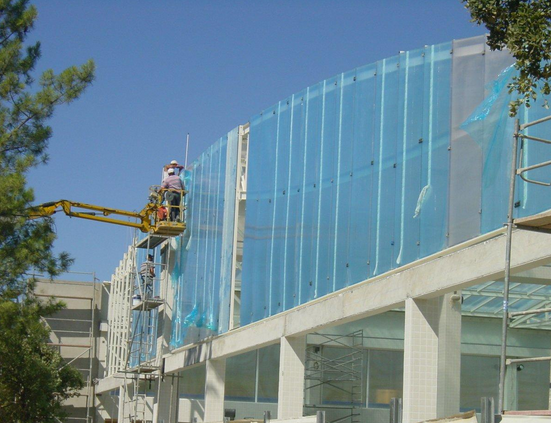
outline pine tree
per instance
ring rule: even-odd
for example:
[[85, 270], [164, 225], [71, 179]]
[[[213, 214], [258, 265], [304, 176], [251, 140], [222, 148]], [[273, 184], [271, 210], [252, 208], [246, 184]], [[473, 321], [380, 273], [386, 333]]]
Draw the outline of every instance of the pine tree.
[[37, 17], [37, 9], [26, 0], [0, 0], [0, 421], [21, 422], [55, 422], [62, 415], [60, 402], [82, 386], [82, 379], [76, 370], [63, 366], [61, 356], [47, 345], [49, 331], [41, 322], [42, 317], [59, 310], [64, 304], [52, 302], [43, 305], [33, 295], [34, 282], [28, 275], [31, 271], [45, 273], [52, 277], [66, 270], [72, 261], [66, 252], [56, 256], [52, 250], [55, 234], [50, 219], [29, 220], [27, 210], [34, 199], [33, 190], [27, 186], [26, 177], [28, 170], [47, 161], [46, 149], [53, 130], [46, 124], [58, 105], [69, 103], [78, 98], [94, 79], [94, 62], [90, 61], [79, 67], [71, 67], [56, 75], [50, 70], [44, 72], [36, 82], [32, 73], [40, 56], [40, 42], [28, 46], [25, 41]]

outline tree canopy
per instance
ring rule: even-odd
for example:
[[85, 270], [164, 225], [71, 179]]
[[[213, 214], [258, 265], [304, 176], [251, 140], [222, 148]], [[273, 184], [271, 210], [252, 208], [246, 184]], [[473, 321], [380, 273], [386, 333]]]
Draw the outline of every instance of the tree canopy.
[[82, 378], [77, 371], [68, 366], [64, 367], [60, 355], [47, 345], [49, 330], [42, 324], [42, 318], [60, 309], [64, 305], [54, 302], [42, 303], [33, 296], [34, 281], [28, 274], [36, 272], [52, 277], [67, 269], [72, 261], [67, 253], [54, 255], [52, 248], [55, 237], [51, 219], [29, 220], [27, 210], [35, 198], [33, 190], [26, 185], [26, 173], [32, 168], [47, 161], [46, 149], [53, 130], [46, 124], [58, 105], [72, 102], [79, 97], [94, 78], [94, 64], [91, 60], [79, 67], [71, 67], [56, 75], [51, 69], [43, 73], [36, 82], [33, 72], [40, 55], [40, 43], [27, 44], [26, 40], [38, 16], [36, 8], [26, 0], [0, 0], [0, 420], [14, 422], [55, 422], [62, 416], [61, 402], [82, 386]]
[[59, 422], [58, 418], [63, 418], [62, 401], [76, 395], [78, 390], [84, 386], [81, 374], [74, 368], [66, 365], [58, 352], [48, 345], [50, 331], [44, 325], [41, 318], [61, 309], [63, 305], [59, 303], [42, 304], [32, 299], [26, 300], [22, 304], [11, 301], [0, 301], [0, 420], [4, 422], [25, 423], [37, 422], [50, 423]]
[[[529, 108], [540, 94], [547, 95], [551, 93], [550, 79], [551, 75], [551, 2], [547, 0], [462, 0], [471, 15], [473, 21], [480, 25], [484, 24], [489, 31], [487, 43], [492, 50], [502, 50], [507, 48], [516, 60], [515, 66], [519, 72], [510, 85], [510, 92], [517, 92], [519, 97], [510, 103], [510, 114], [515, 115], [522, 104]], [[544, 104], [547, 108], [547, 102], [544, 98]]]

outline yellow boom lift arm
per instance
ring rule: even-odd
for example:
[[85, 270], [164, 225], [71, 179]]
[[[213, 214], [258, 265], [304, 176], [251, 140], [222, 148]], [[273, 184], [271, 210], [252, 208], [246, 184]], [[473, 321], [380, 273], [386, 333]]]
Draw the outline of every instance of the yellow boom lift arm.
[[[58, 212], [63, 212], [68, 216], [136, 228], [146, 233], [151, 232], [158, 235], [174, 236], [178, 235], [184, 231], [186, 227], [185, 222], [173, 222], [165, 220], [160, 220], [157, 211], [162, 206], [158, 203], [149, 202], [140, 212], [133, 212], [66, 200], [59, 200], [34, 206], [28, 209], [30, 219], [34, 219], [42, 217], [48, 217]], [[110, 217], [111, 215], [134, 218], [138, 222], [134, 222]]]

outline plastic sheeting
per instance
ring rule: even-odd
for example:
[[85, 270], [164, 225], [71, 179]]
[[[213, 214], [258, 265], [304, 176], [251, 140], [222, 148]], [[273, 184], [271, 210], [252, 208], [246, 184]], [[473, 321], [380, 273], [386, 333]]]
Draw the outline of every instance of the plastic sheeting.
[[256, 321], [435, 252], [446, 246], [449, 161], [451, 42], [409, 52], [338, 75], [294, 95], [252, 118], [250, 132], [247, 205], [243, 268], [242, 323]]
[[[488, 85], [488, 95], [461, 126], [477, 143], [480, 147], [483, 159], [482, 184], [481, 232], [484, 233], [497, 228], [503, 224], [507, 214], [514, 119], [509, 116], [509, 104], [514, 98], [508, 87], [517, 72], [513, 66], [509, 66], [501, 72], [497, 79]], [[529, 216], [551, 208], [551, 197], [548, 187], [532, 184], [518, 179], [515, 200], [515, 218]], [[551, 160], [551, 147], [543, 143], [526, 140], [524, 144], [521, 166], [533, 165]], [[517, 116], [521, 124], [537, 120], [550, 115], [550, 111], [542, 106], [544, 98], [540, 97], [530, 108], [521, 107]], [[551, 122], [530, 127], [523, 131], [523, 134], [551, 140]], [[545, 182], [551, 182], [551, 168], [545, 167], [526, 172], [528, 178]]]
[[[513, 62], [508, 53], [488, 51], [482, 36], [415, 50], [346, 72], [302, 90], [250, 119], [247, 196], [241, 294], [241, 325], [257, 321], [411, 262], [500, 227], [506, 219], [513, 121], [508, 115], [508, 83], [513, 71], [506, 68]], [[237, 128], [215, 143], [195, 161], [185, 177], [188, 189], [186, 218], [188, 230], [170, 243], [176, 261], [170, 270], [174, 301], [171, 348], [178, 347], [228, 330], [231, 293], [238, 133]], [[523, 216], [551, 208], [550, 197], [544, 187], [520, 183], [517, 190], [517, 213]], [[551, 159], [549, 146], [532, 144], [525, 148], [524, 164]], [[550, 112], [536, 105], [519, 113], [523, 123], [544, 116]], [[529, 177], [551, 180], [549, 169], [532, 170]], [[545, 138], [549, 128], [531, 127], [528, 134]]]
[[[289, 97], [251, 119], [248, 164], [248, 184], [241, 303], [241, 324], [254, 322], [437, 252], [447, 247], [500, 227], [506, 219], [506, 207], [509, 178], [512, 119], [508, 117], [507, 72], [498, 76], [513, 61], [506, 52], [488, 52], [483, 36], [407, 52], [330, 78]], [[524, 184], [518, 191], [521, 214], [530, 214], [550, 207], [549, 195], [542, 195], [542, 187]], [[539, 145], [529, 147], [526, 161], [536, 157], [549, 159], [549, 150]], [[522, 112], [524, 122], [547, 110], [535, 106]], [[473, 112], [479, 114], [476, 125], [461, 126]], [[479, 113], [486, 106], [485, 116]]]
[[236, 182], [238, 129], [234, 129], [206, 150], [191, 166], [191, 171], [186, 172], [185, 179], [186, 189], [190, 192], [185, 196], [187, 229], [181, 237], [172, 239], [170, 246], [174, 260], [174, 267], [169, 271], [174, 297], [172, 332], [170, 346], [174, 348], [194, 342], [209, 336], [227, 331], [229, 325], [230, 293], [231, 285]]

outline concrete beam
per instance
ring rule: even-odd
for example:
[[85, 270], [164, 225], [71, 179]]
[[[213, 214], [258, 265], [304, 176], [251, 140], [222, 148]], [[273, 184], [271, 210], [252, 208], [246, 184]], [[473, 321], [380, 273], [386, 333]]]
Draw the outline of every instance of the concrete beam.
[[511, 282], [532, 284], [551, 285], [551, 267], [545, 266], [541, 266], [536, 268], [527, 270], [513, 275], [511, 275]]
[[[504, 277], [505, 236], [500, 230], [492, 234], [486, 235], [382, 275], [354, 285], [270, 318], [246, 326], [190, 347], [185, 347], [166, 356], [165, 373], [175, 372], [210, 359], [227, 357], [276, 343], [284, 336], [297, 336], [378, 314], [403, 305], [407, 298], [432, 298], [488, 281], [497, 280]], [[511, 267], [514, 273], [522, 272], [551, 262], [551, 235], [529, 231], [515, 230], [513, 234]]]
[[[120, 374], [116, 374], [116, 375], [105, 378], [100, 380], [95, 389], [96, 394], [103, 393], [120, 388], [124, 383], [124, 375]], [[131, 379], [127, 382], [130, 383]]]

